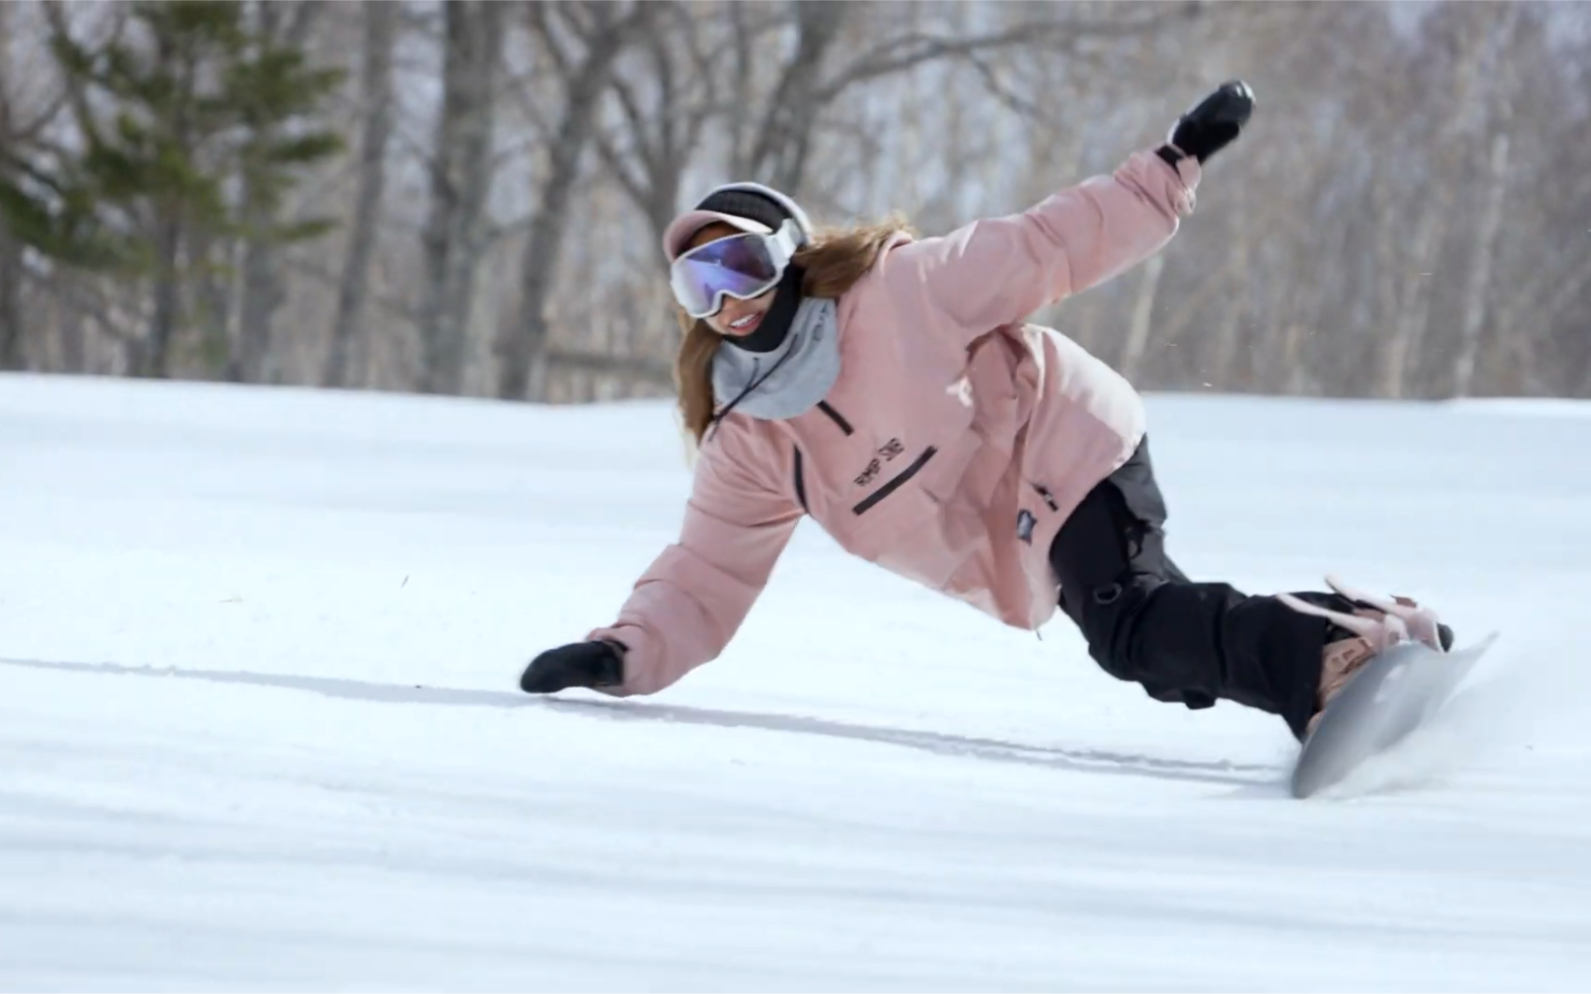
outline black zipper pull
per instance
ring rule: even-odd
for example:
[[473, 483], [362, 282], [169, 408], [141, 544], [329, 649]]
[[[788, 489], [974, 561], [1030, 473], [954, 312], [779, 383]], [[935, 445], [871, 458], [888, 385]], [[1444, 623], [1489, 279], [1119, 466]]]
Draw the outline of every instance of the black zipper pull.
[[1033, 484], [1034, 488], [1051, 511], [1058, 511], [1058, 504], [1053, 497], [1050, 491], [1044, 486], [1037, 484]]

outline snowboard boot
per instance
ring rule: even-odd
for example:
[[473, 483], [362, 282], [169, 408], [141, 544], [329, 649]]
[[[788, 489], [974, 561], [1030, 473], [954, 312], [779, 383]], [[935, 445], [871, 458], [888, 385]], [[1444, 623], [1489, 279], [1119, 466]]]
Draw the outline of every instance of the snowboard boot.
[[1345, 587], [1336, 577], [1327, 576], [1328, 585], [1351, 606], [1351, 611], [1340, 611], [1307, 602], [1289, 594], [1280, 594], [1278, 598], [1299, 612], [1327, 618], [1328, 625], [1316, 711], [1306, 727], [1306, 736], [1313, 733], [1327, 704], [1345, 688], [1353, 676], [1380, 653], [1403, 641], [1419, 641], [1440, 652], [1449, 651], [1454, 638], [1451, 628], [1439, 622], [1435, 612], [1402, 595], [1388, 598]]

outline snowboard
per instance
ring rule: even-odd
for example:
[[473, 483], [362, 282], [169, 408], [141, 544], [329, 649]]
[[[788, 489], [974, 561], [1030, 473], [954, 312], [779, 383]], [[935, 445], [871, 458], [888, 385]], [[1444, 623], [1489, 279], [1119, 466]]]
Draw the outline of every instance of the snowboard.
[[1367, 759], [1391, 749], [1439, 711], [1473, 667], [1497, 639], [1495, 632], [1469, 647], [1440, 652], [1420, 642], [1402, 642], [1367, 663], [1328, 704], [1314, 730], [1305, 741], [1293, 768], [1290, 786], [1293, 798], [1306, 798], [1344, 779]]

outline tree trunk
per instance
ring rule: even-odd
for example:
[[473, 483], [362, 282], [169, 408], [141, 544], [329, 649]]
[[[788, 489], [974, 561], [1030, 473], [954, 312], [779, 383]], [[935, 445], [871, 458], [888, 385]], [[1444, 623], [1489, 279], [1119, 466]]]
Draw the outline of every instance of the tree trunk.
[[21, 246], [0, 226], [0, 370], [19, 370], [27, 368], [24, 352], [24, 326], [21, 306], [22, 256]]
[[[200, 351], [206, 366], [205, 375], [223, 379], [230, 374], [235, 350], [232, 338], [239, 283], [229, 275], [231, 257], [227, 254], [224, 266], [206, 266], [190, 276], [196, 323], [201, 333]], [[209, 259], [218, 253], [229, 253], [234, 247], [230, 236], [214, 234], [196, 226], [189, 236], [187, 254], [194, 259]]]
[[[653, 244], [657, 244], [677, 208], [681, 184], [688, 164], [700, 152], [705, 126], [716, 119], [727, 137], [728, 176], [749, 176], [747, 134], [759, 102], [746, 96], [754, 93], [752, 65], [756, 40], [764, 29], [747, 22], [759, 16], [746, 5], [732, 4], [723, 9], [734, 51], [731, 57], [713, 49], [720, 41], [710, 19], [695, 17], [680, 5], [641, 0], [650, 19], [633, 40], [645, 44], [645, 57], [633, 61], [643, 73], [638, 81], [610, 72], [609, 86], [622, 115], [624, 142], [617, 142], [614, 135], [596, 128], [593, 137], [605, 167], [647, 221]], [[727, 60], [731, 67], [730, 91], [741, 98], [723, 100], [718, 66]], [[648, 253], [648, 264], [665, 271], [667, 264], [660, 253]]]
[[81, 308], [74, 303], [64, 300], [57, 312], [60, 324], [59, 347], [59, 362], [62, 369], [71, 373], [83, 373], [88, 371], [88, 337], [87, 322]]
[[1431, 305], [1435, 262], [1444, 227], [1440, 205], [1428, 202], [1418, 222], [1404, 273], [1403, 289], [1392, 336], [1384, 350], [1381, 371], [1381, 396], [1392, 399], [1403, 399], [1409, 384], [1410, 367], [1417, 360]]
[[[228, 377], [235, 382], [261, 383], [272, 381], [274, 371], [267, 366], [271, 357], [271, 319], [283, 299], [275, 264], [276, 248], [262, 237], [254, 236], [245, 238], [242, 246], [241, 285], [239, 299], [239, 334]], [[246, 223], [255, 231], [270, 223], [259, 211], [250, 211]]]
[[170, 344], [175, 332], [181, 306], [179, 262], [182, 237], [182, 224], [177, 217], [164, 217], [158, 223], [157, 247], [158, 258], [153, 290], [153, 310], [148, 330], [143, 340], [132, 349], [133, 357], [131, 373], [136, 377], [163, 378], [168, 374]]
[[1401, 364], [1401, 357], [1393, 355], [1397, 337], [1395, 333], [1400, 319], [1400, 290], [1398, 257], [1403, 227], [1396, 210], [1395, 197], [1390, 193], [1386, 172], [1379, 172], [1372, 186], [1370, 212], [1375, 221], [1373, 226], [1375, 277], [1375, 305], [1372, 311], [1371, 331], [1382, 336], [1382, 345], [1376, 350], [1380, 361], [1369, 394], [1378, 397], [1391, 396], [1392, 379], [1401, 375], [1401, 370], [1392, 368]]
[[1234, 192], [1233, 223], [1229, 234], [1231, 258], [1227, 267], [1227, 279], [1232, 288], [1232, 297], [1228, 300], [1206, 373], [1206, 380], [1217, 390], [1230, 391], [1240, 379], [1235, 368], [1243, 329], [1243, 321], [1253, 289], [1248, 282], [1254, 278], [1250, 265], [1250, 234], [1247, 222], [1248, 201], [1242, 184], [1238, 184]]
[[[22, 247], [9, 233], [4, 224], [0, 222], [0, 370], [20, 370], [26, 366], [23, 354], [24, 330], [21, 307]], [[0, 163], [13, 153], [14, 138], [9, 95], [0, 91]], [[12, 43], [11, 20], [13, 4], [0, 2], [0, 49], [9, 49]], [[8, 81], [0, 77], [0, 86], [5, 86]]]
[[[271, 257], [272, 249], [263, 242], [262, 229], [270, 220], [258, 206], [260, 198], [256, 183], [251, 181], [252, 170], [245, 164], [242, 179], [243, 221], [247, 232], [242, 239], [239, 291], [239, 329], [227, 364], [227, 379], [233, 382], [260, 382], [263, 378], [263, 365], [269, 347], [270, 316], [275, 307]], [[256, 3], [260, 34], [267, 38], [275, 38], [286, 3], [275, 0]], [[270, 141], [271, 129], [265, 128], [259, 137], [260, 141]]]
[[503, 37], [503, 10], [506, 5], [492, 0], [448, 0], [445, 7], [446, 27], [442, 97], [432, 158], [429, 214], [423, 233], [426, 284], [419, 312], [423, 358], [417, 386], [425, 393], [461, 393], [477, 268], [484, 246], [483, 220], [493, 172], [494, 90]]
[[[280, 248], [269, 233], [276, 219], [266, 197], [249, 182], [247, 169], [244, 180], [245, 226], [248, 233], [243, 237], [239, 305], [239, 336], [228, 367], [228, 378], [237, 382], [264, 383], [281, 381], [283, 358], [275, 351], [272, 324], [274, 316], [286, 299], [279, 264]], [[318, 0], [301, 0], [295, 3], [282, 0], [256, 0], [260, 33], [271, 41], [302, 49], [324, 5]], [[271, 142], [279, 133], [275, 125], [262, 127], [259, 141]]]
[[1487, 306], [1487, 291], [1490, 285], [1507, 184], [1510, 139], [1507, 133], [1501, 132], [1493, 136], [1490, 159], [1486, 203], [1475, 238], [1464, 303], [1464, 314], [1459, 347], [1455, 362], [1452, 394], [1458, 397], [1468, 396], [1472, 390]]
[[[727, 13], [731, 21], [733, 44], [733, 73], [731, 87], [733, 93], [748, 94], [753, 92], [753, 71], [756, 58], [754, 36], [747, 22], [747, 5], [738, 3], [729, 4]], [[724, 110], [730, 150], [730, 174], [736, 176], [750, 175], [748, 136], [752, 109], [752, 102], [745, 100], [730, 100], [725, 102]], [[711, 74], [704, 73], [710, 81]]]
[[388, 0], [364, 0], [365, 51], [361, 89], [365, 116], [362, 129], [356, 202], [339, 289], [337, 309], [322, 381], [329, 388], [363, 384], [368, 352], [361, 323], [386, 176], [385, 157], [393, 123], [394, 88], [392, 70], [397, 24], [397, 6]]
[[649, 16], [650, 7], [643, 2], [635, 14], [621, 22], [605, 24], [590, 36], [585, 57], [568, 81], [563, 114], [551, 146], [549, 169], [521, 260], [519, 305], [513, 323], [503, 328], [499, 340], [500, 362], [497, 394], [501, 399], [545, 399], [548, 326], [545, 307], [555, 278], [559, 252], [582, 153], [591, 136], [595, 118], [612, 66], [628, 39], [628, 33]]
[[1165, 253], [1157, 253], [1146, 260], [1127, 336], [1124, 346], [1120, 367], [1121, 376], [1132, 381], [1139, 375], [1143, 357], [1149, 340], [1157, 288], [1165, 263]]
[[849, 11], [843, 3], [811, 3], [798, 1], [792, 4], [798, 29], [797, 46], [766, 106], [767, 110], [750, 157], [752, 175], [792, 196], [799, 192], [817, 119], [826, 103], [815, 98], [825, 57], [837, 39]]

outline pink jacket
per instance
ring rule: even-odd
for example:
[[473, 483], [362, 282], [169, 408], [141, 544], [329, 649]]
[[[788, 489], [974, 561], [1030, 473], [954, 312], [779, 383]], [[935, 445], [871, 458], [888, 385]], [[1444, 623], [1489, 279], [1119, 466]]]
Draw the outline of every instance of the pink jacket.
[[759, 420], [732, 410], [701, 450], [680, 535], [640, 578], [614, 624], [589, 633], [626, 644], [625, 681], [616, 696], [655, 693], [721, 653], [745, 619], [803, 514], [808, 514], [845, 549], [911, 580], [965, 601], [1012, 626], [1035, 630], [1057, 610], [1058, 586], [1046, 557], [1053, 536], [1087, 492], [1128, 458], [1146, 430], [1143, 406], [1135, 390], [1112, 369], [1055, 330], [1024, 323], [1031, 312], [1111, 278], [1163, 247], [1192, 208], [1200, 171], [1195, 159], [1185, 158], [1176, 170], [1148, 149], [1134, 154], [1111, 176], [1097, 176], [1052, 195], [1023, 213], [973, 222], [941, 238], [896, 237], [870, 272], [837, 302], [841, 373], [822, 405], [786, 421]]

